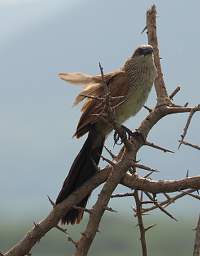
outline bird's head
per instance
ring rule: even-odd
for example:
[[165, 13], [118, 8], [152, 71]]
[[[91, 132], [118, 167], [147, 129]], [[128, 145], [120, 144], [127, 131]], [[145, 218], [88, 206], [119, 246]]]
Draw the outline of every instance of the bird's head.
[[146, 60], [149, 59], [147, 58], [152, 59], [153, 53], [153, 47], [150, 45], [142, 45], [138, 47], [133, 54], [132, 57], [133, 58], [141, 59], [142, 61], [142, 59]]

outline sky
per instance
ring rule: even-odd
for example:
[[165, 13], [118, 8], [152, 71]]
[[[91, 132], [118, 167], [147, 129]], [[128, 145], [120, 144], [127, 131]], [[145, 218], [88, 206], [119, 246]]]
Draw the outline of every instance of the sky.
[[[1, 125], [0, 142], [0, 169], [1, 174], [0, 187], [1, 217], [13, 219], [24, 216], [31, 219], [35, 215], [39, 218], [47, 213], [50, 208], [46, 195], [55, 198], [74, 158], [78, 152], [85, 138], [78, 140], [72, 138], [78, 120], [80, 116], [80, 107], [72, 108], [73, 99], [79, 91], [79, 87], [73, 87], [58, 79], [57, 74], [61, 72], [74, 72], [78, 71], [94, 74], [98, 73], [98, 62], [101, 61], [105, 72], [111, 71], [121, 66], [139, 44], [146, 43], [146, 34], [140, 34], [145, 25], [145, 11], [151, 6], [152, 2], [147, 0], [137, 1], [93, 0], [77, 1], [17, 0], [0, 1], [0, 58], [1, 81], [0, 108]], [[173, 91], [177, 85], [181, 85], [181, 91], [176, 98], [176, 104], [182, 104], [188, 102], [195, 105], [199, 103], [199, 66], [200, 52], [198, 48], [200, 44], [199, 21], [199, 11], [200, 4], [197, 0], [193, 5], [178, 1], [172, 3], [165, 1], [154, 1], [158, 10], [158, 32], [164, 77], [169, 92]], [[165, 178], [167, 179], [182, 178], [188, 169], [191, 176], [199, 174], [199, 166], [198, 162], [199, 152], [185, 147], [177, 150], [179, 138], [187, 118], [184, 114], [163, 119], [150, 133], [149, 140], [174, 150], [175, 154], [167, 154], [146, 148], [142, 149], [138, 157], [142, 163], [161, 170], [153, 178], [158, 179]], [[187, 139], [191, 142], [200, 144], [198, 133], [199, 129], [199, 117], [197, 113], [192, 123]], [[135, 129], [147, 113], [143, 109], [134, 119], [130, 119], [126, 124], [130, 128]], [[114, 206], [125, 209], [131, 209], [131, 203], [126, 200], [119, 203], [113, 202]], [[154, 88], [147, 102], [147, 106], [154, 106], [156, 101]], [[173, 209], [182, 211], [185, 207], [184, 202], [176, 205]], [[187, 204], [197, 210], [197, 203], [187, 199]], [[106, 144], [111, 147], [113, 141], [111, 136]], [[94, 202], [95, 194], [90, 201]]]

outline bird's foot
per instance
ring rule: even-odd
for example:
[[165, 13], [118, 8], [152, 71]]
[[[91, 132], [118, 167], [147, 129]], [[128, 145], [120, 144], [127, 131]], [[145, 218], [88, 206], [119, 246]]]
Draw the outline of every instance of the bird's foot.
[[120, 137], [116, 130], [114, 133], [114, 146], [117, 145], [121, 145], [123, 143], [124, 139], [132, 140], [130, 139], [135, 138], [142, 140], [144, 143], [145, 141], [145, 139], [142, 133], [136, 130], [135, 132], [134, 130], [134, 132], [125, 126], [123, 125], [121, 125], [122, 131], [123, 131], [123, 135], [121, 136]]
[[114, 133], [114, 147], [117, 143], [117, 145], [121, 145], [125, 139], [131, 139], [131, 137], [133, 137], [135, 132], [132, 132], [130, 129], [123, 125], [121, 125], [122, 131], [122, 135], [120, 136], [116, 130]]

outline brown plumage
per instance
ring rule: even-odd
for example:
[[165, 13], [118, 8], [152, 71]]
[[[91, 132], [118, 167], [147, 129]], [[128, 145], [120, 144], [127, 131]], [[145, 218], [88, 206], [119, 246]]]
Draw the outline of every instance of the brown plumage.
[[[98, 165], [102, 151], [105, 139], [109, 132], [112, 131], [112, 126], [98, 117], [104, 111], [104, 102], [88, 96], [104, 98], [104, 89], [102, 80], [100, 75], [92, 76], [81, 73], [60, 73], [59, 76], [62, 79], [74, 84], [81, 84], [85, 87], [76, 98], [74, 104], [77, 104], [84, 100], [84, 103], [82, 109], [82, 115], [78, 123], [76, 131], [74, 135], [78, 138], [88, 132], [88, 137], [81, 150], [74, 161], [68, 175], [58, 196], [56, 203], [60, 203], [69, 195], [91, 177], [95, 174], [96, 168], [93, 164]], [[128, 119], [130, 116], [134, 115], [140, 110], [147, 98], [153, 84], [156, 74], [156, 70], [153, 57], [153, 48], [149, 45], [144, 45], [137, 48], [131, 58], [127, 60], [123, 67], [119, 70], [104, 75], [105, 80], [109, 88], [112, 97], [116, 97], [111, 102], [111, 107], [115, 107], [115, 117], [117, 122], [121, 123]], [[72, 224], [79, 223], [83, 215], [83, 210], [72, 209], [61, 219], [62, 223], [70, 223]], [[89, 195], [77, 205], [85, 208]], [[117, 96], [125, 96], [122, 98]]]

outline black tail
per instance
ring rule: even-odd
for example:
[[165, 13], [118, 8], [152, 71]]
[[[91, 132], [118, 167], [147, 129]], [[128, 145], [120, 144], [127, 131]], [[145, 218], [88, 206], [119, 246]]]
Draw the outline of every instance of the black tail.
[[[56, 203], [57, 204], [61, 202], [67, 198], [70, 194], [95, 174], [96, 170], [94, 162], [98, 165], [102, 151], [104, 143], [105, 138], [100, 136], [97, 132], [95, 128], [92, 128], [89, 132], [88, 136], [81, 150], [75, 159], [72, 165], [68, 175], [65, 180], [62, 188], [57, 198]], [[83, 216], [83, 210], [75, 209], [71, 209], [61, 220], [62, 224], [68, 223], [74, 224], [80, 222]], [[85, 208], [87, 202], [90, 195], [86, 196], [77, 206]]]

